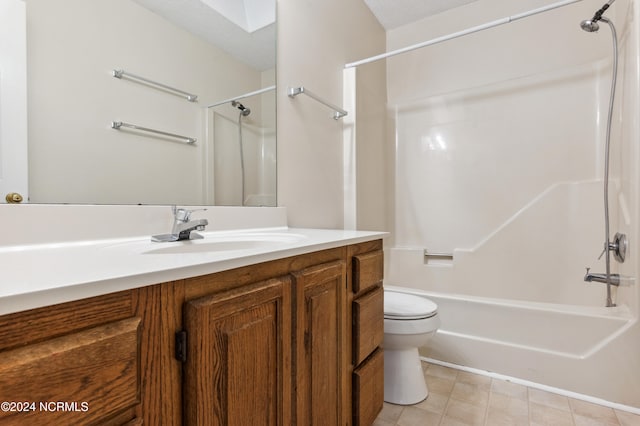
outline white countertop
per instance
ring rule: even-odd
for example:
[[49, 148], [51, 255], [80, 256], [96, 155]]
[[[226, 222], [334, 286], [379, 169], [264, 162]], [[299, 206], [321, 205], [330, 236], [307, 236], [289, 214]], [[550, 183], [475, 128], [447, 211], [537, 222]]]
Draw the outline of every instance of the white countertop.
[[202, 232], [204, 239], [184, 242], [154, 243], [147, 237], [87, 240], [74, 242], [13, 245], [0, 247], [0, 315], [71, 301], [164, 282], [213, 273], [258, 263], [381, 238], [387, 234], [382, 232], [272, 227], [235, 231]]

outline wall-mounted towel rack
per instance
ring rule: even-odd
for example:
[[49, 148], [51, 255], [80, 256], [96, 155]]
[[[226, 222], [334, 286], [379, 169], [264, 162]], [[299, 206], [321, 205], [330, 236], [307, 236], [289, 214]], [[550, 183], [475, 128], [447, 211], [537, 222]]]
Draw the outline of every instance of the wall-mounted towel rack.
[[144, 127], [124, 122], [118, 121], [114, 121], [110, 123], [112, 128], [119, 131], [122, 127], [127, 128], [139, 131], [152, 133], [167, 137], [175, 138], [189, 144], [193, 145], [198, 140], [195, 138], [193, 138], [175, 134], [157, 130]]
[[160, 83], [148, 79], [131, 73], [123, 70], [119, 70], [113, 69], [113, 77], [121, 79], [124, 78], [133, 81], [145, 84], [171, 93], [179, 96], [184, 97], [191, 102], [196, 102], [198, 97], [198, 96]]
[[453, 253], [446, 253], [430, 252], [426, 249], [424, 249], [424, 255], [425, 259], [440, 259], [453, 260]]
[[317, 95], [302, 86], [298, 87], [292, 87], [288, 88], [288, 96], [292, 98], [296, 97], [297, 95], [304, 94], [310, 97], [320, 103], [334, 110], [333, 119], [337, 120], [347, 115], [348, 112], [326, 101]]

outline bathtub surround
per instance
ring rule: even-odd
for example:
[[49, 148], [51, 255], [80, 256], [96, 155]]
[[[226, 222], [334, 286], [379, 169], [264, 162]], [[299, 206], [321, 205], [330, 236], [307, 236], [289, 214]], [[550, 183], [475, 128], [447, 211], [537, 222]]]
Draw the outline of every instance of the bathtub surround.
[[[425, 356], [452, 363], [492, 371], [634, 407], [640, 407], [640, 383], [629, 378], [640, 374], [640, 327], [638, 320], [637, 255], [633, 255], [624, 263], [611, 266], [623, 279], [613, 295], [617, 308], [603, 308], [606, 292], [604, 284], [582, 282], [586, 266], [597, 272], [604, 271], [604, 260], [596, 260], [602, 249], [602, 196], [605, 129], [611, 77], [611, 38], [604, 25], [599, 33], [584, 33], [579, 22], [601, 6], [601, 2], [584, 1], [506, 26], [493, 29], [387, 59], [387, 96], [395, 132], [389, 144], [394, 146], [393, 242], [388, 249], [386, 284], [403, 287], [433, 299], [441, 307], [442, 325]], [[628, 234], [631, 254], [638, 249], [639, 136], [637, 63], [640, 27], [637, 0], [617, 0], [606, 15], [616, 24], [620, 38], [619, 95], [614, 106], [610, 185], [611, 231]], [[539, 2], [511, 2], [496, 0], [480, 5], [473, 3], [387, 32], [388, 51], [539, 6]], [[451, 259], [425, 259], [424, 250], [453, 254]]]

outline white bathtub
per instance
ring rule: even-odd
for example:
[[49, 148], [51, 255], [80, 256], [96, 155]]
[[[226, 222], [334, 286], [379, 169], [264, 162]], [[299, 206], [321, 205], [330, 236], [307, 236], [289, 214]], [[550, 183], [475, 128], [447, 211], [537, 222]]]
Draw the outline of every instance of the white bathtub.
[[616, 394], [620, 380], [625, 380], [625, 372], [615, 372], [616, 362], [610, 344], [628, 332], [637, 330], [636, 320], [626, 307], [604, 308], [496, 299], [431, 292], [396, 286], [385, 282], [385, 289], [415, 294], [429, 298], [438, 305], [438, 314], [441, 318], [441, 326], [427, 348], [422, 348], [421, 353], [424, 357], [459, 365], [493, 372], [633, 406], [636, 398]]

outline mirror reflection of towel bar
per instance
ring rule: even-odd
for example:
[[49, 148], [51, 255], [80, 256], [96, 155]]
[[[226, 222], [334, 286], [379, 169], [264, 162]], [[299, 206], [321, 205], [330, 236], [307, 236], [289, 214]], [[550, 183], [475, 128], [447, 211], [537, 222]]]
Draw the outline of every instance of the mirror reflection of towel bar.
[[430, 252], [426, 249], [424, 249], [424, 257], [428, 259], [440, 259], [453, 260], [453, 253], [440, 253]]
[[190, 102], [197, 102], [198, 96], [155, 81], [125, 71], [121, 69], [113, 69], [112, 76], [119, 79], [125, 78], [136, 82], [145, 84], [182, 97], [186, 98]]
[[188, 144], [193, 145], [198, 139], [189, 137], [166, 132], [148, 128], [132, 124], [119, 121], [114, 121], [110, 123], [112, 128], [119, 131], [122, 127], [127, 128], [139, 131], [152, 133], [160, 135], [165, 137], [169, 137], [178, 139]]

